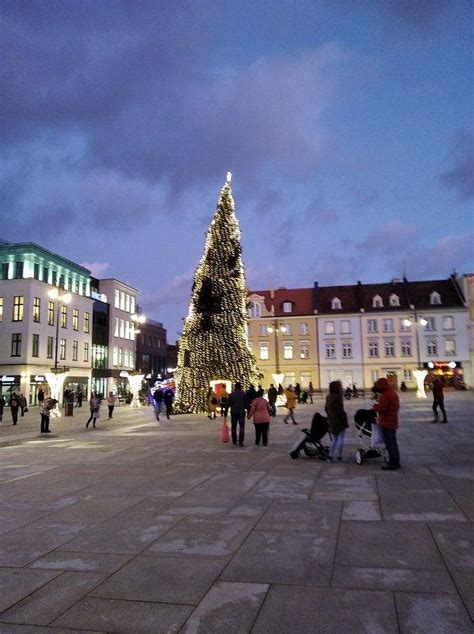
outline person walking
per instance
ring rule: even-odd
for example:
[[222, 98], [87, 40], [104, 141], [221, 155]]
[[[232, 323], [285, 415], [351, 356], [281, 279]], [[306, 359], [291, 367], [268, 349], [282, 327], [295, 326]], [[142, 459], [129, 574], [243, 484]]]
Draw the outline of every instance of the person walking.
[[296, 406], [296, 402], [297, 398], [296, 395], [295, 390], [291, 384], [285, 391], [286, 401], [286, 405], [288, 412], [284, 419], [284, 423], [288, 425], [288, 418], [290, 418], [295, 426], [298, 424], [295, 420], [294, 415], [294, 410]]
[[273, 411], [268, 401], [263, 396], [264, 392], [261, 388], [257, 393], [256, 397], [253, 401], [248, 416], [249, 419], [253, 418], [255, 429], [255, 443], [258, 447], [261, 441], [263, 446], [268, 446], [268, 434], [270, 422]]
[[159, 387], [154, 391], [153, 395], [154, 405], [156, 420], [159, 421], [159, 414], [161, 413], [163, 401], [163, 390]]
[[[231, 415], [231, 433], [233, 445], [239, 444], [239, 448], [244, 446], [245, 428], [245, 419], [247, 402], [247, 398], [240, 382], [236, 382], [235, 385], [234, 390], [229, 397], [229, 404]], [[238, 439], [237, 436], [237, 425], [239, 428]]]
[[116, 398], [111, 390], [107, 398], [108, 414], [108, 418], [109, 420], [113, 418], [113, 413], [116, 402]]
[[2, 422], [3, 418], [3, 413], [6, 402], [3, 396], [0, 395], [0, 422]]
[[13, 425], [17, 425], [19, 406], [19, 398], [15, 392], [13, 392], [10, 399], [9, 404], [11, 411], [13, 423]]
[[378, 414], [378, 423], [382, 430], [383, 438], [389, 457], [389, 461], [387, 465], [382, 466], [382, 470], [396, 470], [401, 468], [400, 461], [400, 457], [396, 434], [399, 424], [398, 418], [399, 406], [399, 398], [397, 393], [390, 385], [386, 378], [382, 378], [377, 380], [374, 387], [376, 392], [381, 394], [378, 402], [373, 405], [374, 409]]
[[96, 428], [96, 421], [99, 416], [100, 418], [100, 400], [95, 392], [93, 392], [89, 400], [90, 416], [86, 424], [86, 428], [88, 428], [91, 421], [93, 424], [93, 428]]
[[272, 416], [275, 417], [277, 412], [276, 402], [277, 400], [278, 392], [273, 383], [271, 383], [267, 393], [268, 399], [269, 404], [272, 409]]
[[82, 407], [83, 394], [82, 390], [79, 389], [77, 392], [76, 397], [76, 407]]
[[435, 376], [432, 383], [433, 397], [433, 403], [432, 407], [434, 414], [434, 418], [431, 423], [438, 423], [438, 406], [443, 416], [442, 423], [447, 423], [447, 416], [444, 404], [444, 397], [443, 386], [441, 381], [439, 377]]
[[219, 401], [221, 413], [221, 417], [224, 417], [224, 423], [228, 422], [227, 421], [227, 418], [229, 406], [228, 400], [229, 398], [229, 394], [226, 389], [225, 385], [224, 384], [220, 393]]
[[56, 399], [51, 398], [47, 398], [42, 401], [40, 406], [41, 422], [41, 426], [40, 433], [51, 433], [49, 428], [50, 424], [50, 416], [52, 411], [58, 402]]
[[165, 405], [166, 411], [166, 416], [169, 420], [172, 413], [174, 396], [173, 392], [169, 387], [164, 393], [163, 400]]
[[309, 382], [308, 392], [308, 396], [310, 400], [310, 403], [313, 404], [313, 399], [314, 389], [312, 381]]
[[208, 417], [215, 420], [217, 415], [218, 399], [216, 392], [212, 389], [211, 389], [208, 396], [208, 401], [207, 405], [208, 411]]
[[45, 394], [43, 388], [40, 388], [37, 394], [38, 405], [41, 406], [41, 405], [45, 399]]
[[295, 388], [295, 392], [298, 404], [299, 403], [301, 403], [301, 391], [302, 393], [301, 387], [299, 383], [296, 383]]
[[341, 381], [332, 381], [329, 385], [329, 393], [326, 398], [325, 409], [328, 420], [328, 430], [332, 436], [332, 440], [329, 452], [329, 460], [332, 461], [337, 458], [338, 461], [342, 461], [342, 455], [345, 435], [345, 431], [348, 427], [348, 422], [347, 415], [344, 409], [343, 400], [343, 387]]
[[20, 396], [18, 400], [19, 406], [21, 413], [21, 417], [25, 417], [24, 416], [25, 411], [28, 411], [27, 405], [27, 401], [24, 395], [22, 394], [20, 394]]
[[253, 385], [250, 385], [246, 393], [247, 402], [246, 403], [246, 407], [247, 415], [249, 412], [252, 404], [257, 395], [257, 391]]

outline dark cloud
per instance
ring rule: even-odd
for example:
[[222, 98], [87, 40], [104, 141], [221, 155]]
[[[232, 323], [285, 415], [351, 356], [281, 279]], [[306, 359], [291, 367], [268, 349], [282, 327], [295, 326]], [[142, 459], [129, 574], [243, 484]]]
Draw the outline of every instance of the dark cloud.
[[452, 189], [457, 193], [459, 200], [466, 201], [474, 198], [474, 135], [470, 132], [463, 132], [456, 141], [452, 150], [452, 168], [440, 174], [440, 178], [445, 187]]

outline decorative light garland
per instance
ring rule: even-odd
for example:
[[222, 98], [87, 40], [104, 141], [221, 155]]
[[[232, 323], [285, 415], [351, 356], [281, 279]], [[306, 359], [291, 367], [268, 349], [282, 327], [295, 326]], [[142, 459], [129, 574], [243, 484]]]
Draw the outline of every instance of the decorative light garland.
[[220, 192], [216, 210], [208, 230], [203, 255], [195, 272], [191, 298], [179, 345], [176, 377], [177, 393], [175, 407], [177, 411], [203, 412], [207, 407], [207, 394], [211, 381], [220, 379], [233, 382], [240, 381], [245, 389], [251, 385], [257, 386], [259, 378], [256, 360], [249, 347], [247, 333], [248, 315], [244, 268], [241, 256], [241, 236], [230, 185], [231, 176], [229, 171], [225, 185]]

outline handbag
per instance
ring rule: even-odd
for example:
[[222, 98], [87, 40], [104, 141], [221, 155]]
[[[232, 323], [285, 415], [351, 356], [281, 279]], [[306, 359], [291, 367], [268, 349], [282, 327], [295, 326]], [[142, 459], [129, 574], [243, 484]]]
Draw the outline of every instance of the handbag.
[[27, 413], [29, 411], [27, 406], [26, 408], [25, 406], [24, 411], [24, 413]]
[[229, 441], [229, 429], [226, 423], [224, 422], [222, 427], [221, 430], [221, 441], [224, 443], [228, 443]]

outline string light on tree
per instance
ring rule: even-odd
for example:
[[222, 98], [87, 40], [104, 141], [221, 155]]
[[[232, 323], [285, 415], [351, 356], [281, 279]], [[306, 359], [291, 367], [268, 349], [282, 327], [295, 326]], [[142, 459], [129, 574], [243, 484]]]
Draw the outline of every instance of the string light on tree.
[[256, 386], [259, 380], [256, 361], [248, 346], [247, 331], [248, 315], [244, 269], [241, 256], [240, 229], [234, 210], [234, 202], [231, 190], [231, 172], [227, 172], [226, 181], [220, 193], [216, 210], [208, 230], [203, 255], [195, 272], [188, 312], [179, 344], [178, 365], [176, 373], [177, 395], [176, 409], [183, 411], [202, 412], [206, 410], [206, 396], [211, 381], [218, 380], [235, 382], [240, 381], [245, 389], [251, 384]]

